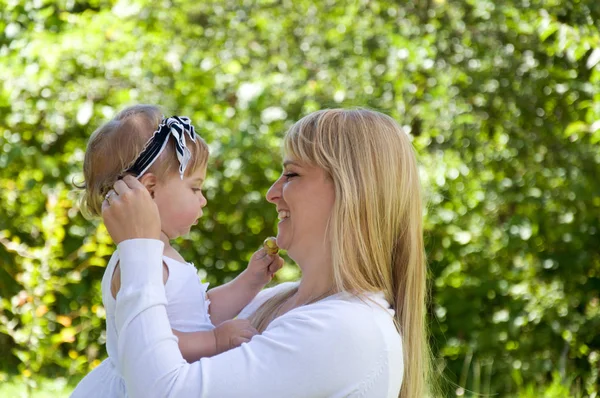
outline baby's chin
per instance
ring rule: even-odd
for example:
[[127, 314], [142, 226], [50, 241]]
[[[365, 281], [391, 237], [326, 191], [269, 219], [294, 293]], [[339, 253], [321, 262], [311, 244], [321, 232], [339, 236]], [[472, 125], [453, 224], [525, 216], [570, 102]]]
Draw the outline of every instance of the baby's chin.
[[169, 234], [168, 235], [169, 240], [173, 240], [178, 238], [187, 236], [191, 232], [192, 226], [190, 226], [186, 228], [179, 231], [173, 232]]

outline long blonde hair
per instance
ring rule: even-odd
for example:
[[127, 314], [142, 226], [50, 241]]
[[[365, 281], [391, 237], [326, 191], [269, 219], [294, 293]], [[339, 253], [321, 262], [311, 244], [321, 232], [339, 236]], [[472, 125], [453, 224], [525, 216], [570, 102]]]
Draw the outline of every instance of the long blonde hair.
[[[284, 139], [284, 152], [290, 157], [324, 169], [335, 185], [335, 202], [329, 223], [335, 291], [345, 291], [360, 295], [365, 292], [382, 291], [395, 310], [395, 321], [403, 342], [404, 366], [403, 382], [399, 398], [423, 397], [427, 394], [431, 364], [426, 323], [426, 302], [427, 298], [426, 267], [423, 238], [421, 187], [415, 154], [409, 138], [391, 117], [366, 109], [332, 109], [315, 112], [298, 121], [287, 133]], [[258, 330], [264, 330], [276, 311], [296, 290], [291, 290], [278, 295], [265, 303], [250, 319]]]

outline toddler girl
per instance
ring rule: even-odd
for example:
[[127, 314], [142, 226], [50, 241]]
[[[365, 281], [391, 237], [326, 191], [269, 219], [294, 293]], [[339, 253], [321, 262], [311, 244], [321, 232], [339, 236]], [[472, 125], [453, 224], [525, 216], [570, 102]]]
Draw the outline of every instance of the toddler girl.
[[[186, 234], [202, 215], [202, 209], [207, 203], [201, 189], [205, 179], [209, 150], [203, 139], [196, 134], [189, 118], [176, 116], [164, 119], [158, 106], [138, 105], [123, 110], [113, 119], [96, 130], [89, 140], [84, 162], [85, 193], [82, 204], [83, 211], [92, 216], [100, 216], [103, 200], [114, 201], [119, 193], [119, 179], [126, 174], [135, 175], [151, 194], [159, 210], [161, 222], [161, 239], [164, 243], [163, 264], [163, 278], [167, 300], [167, 315], [183, 356], [190, 363], [203, 357], [216, 355], [250, 340], [256, 331], [247, 320], [232, 320], [264, 286], [284, 262], [277, 254], [269, 254], [263, 248], [254, 253], [245, 271], [232, 281], [207, 292], [207, 284], [202, 284], [193, 265], [187, 262], [170, 244], [171, 240]], [[71, 397], [100, 397], [107, 398], [127, 396], [117, 360], [119, 354], [118, 337], [115, 325], [115, 306], [120, 284], [119, 254], [117, 249], [110, 259], [102, 280], [102, 298], [106, 313], [106, 345], [108, 357], [79, 383]], [[139, 364], [145, 368], [152, 364]]]

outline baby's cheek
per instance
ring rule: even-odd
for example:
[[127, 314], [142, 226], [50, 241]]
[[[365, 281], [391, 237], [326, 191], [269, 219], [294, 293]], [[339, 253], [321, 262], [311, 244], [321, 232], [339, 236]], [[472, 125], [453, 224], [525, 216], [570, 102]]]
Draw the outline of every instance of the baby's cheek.
[[196, 207], [188, 206], [187, 207], [183, 207], [182, 206], [180, 215], [182, 219], [186, 219], [188, 221], [192, 220], [193, 222], [199, 215], [199, 211]]

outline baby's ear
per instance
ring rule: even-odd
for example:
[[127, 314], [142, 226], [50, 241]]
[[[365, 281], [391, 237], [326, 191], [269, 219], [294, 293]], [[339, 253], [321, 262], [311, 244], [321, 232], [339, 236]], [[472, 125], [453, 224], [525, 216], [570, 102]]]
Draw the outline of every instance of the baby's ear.
[[146, 188], [150, 193], [153, 198], [154, 198], [155, 190], [157, 186], [157, 182], [158, 180], [156, 176], [152, 173], [145, 173], [140, 179], [140, 181]]

